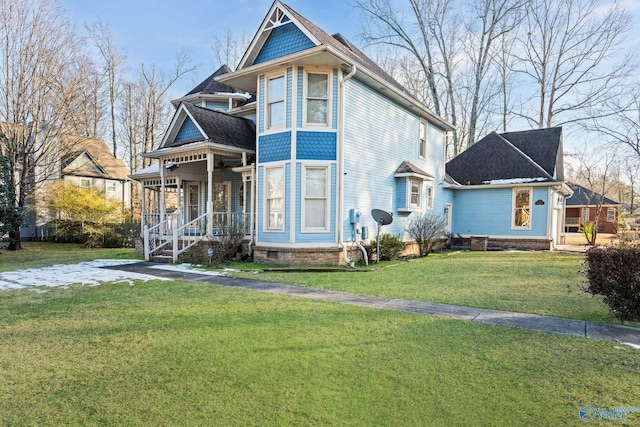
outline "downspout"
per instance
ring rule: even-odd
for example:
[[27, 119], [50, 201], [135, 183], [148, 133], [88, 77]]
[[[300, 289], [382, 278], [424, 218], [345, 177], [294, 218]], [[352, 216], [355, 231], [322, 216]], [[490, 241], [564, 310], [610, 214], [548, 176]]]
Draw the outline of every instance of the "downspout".
[[344, 136], [345, 88], [345, 83], [356, 74], [357, 68], [355, 64], [353, 64], [349, 73], [340, 79], [340, 84], [339, 121], [340, 119], [338, 137], [339, 139], [338, 144], [339, 148], [338, 153], [338, 173], [339, 177], [338, 181], [339, 185], [338, 189], [339, 195], [337, 220], [339, 225], [338, 228], [338, 243], [342, 246], [344, 259], [347, 264], [353, 267], [355, 262], [348, 257], [346, 245], [343, 241], [344, 227], [343, 221], [344, 199]]

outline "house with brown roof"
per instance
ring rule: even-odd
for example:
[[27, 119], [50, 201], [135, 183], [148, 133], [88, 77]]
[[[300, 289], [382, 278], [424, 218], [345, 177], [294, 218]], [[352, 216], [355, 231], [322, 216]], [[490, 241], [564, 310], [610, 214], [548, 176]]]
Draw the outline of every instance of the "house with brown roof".
[[49, 224], [51, 219], [46, 211], [39, 206], [40, 201], [48, 183], [61, 181], [88, 189], [95, 190], [109, 199], [120, 201], [124, 209], [130, 208], [130, 193], [131, 189], [128, 169], [122, 160], [113, 156], [106, 143], [102, 139], [83, 137], [72, 135], [62, 135], [56, 150], [51, 150], [46, 160], [46, 164], [42, 165], [37, 173], [47, 176], [45, 182], [37, 189], [34, 199], [31, 203], [25, 224], [21, 229], [21, 238], [41, 239], [47, 236], [50, 229]]

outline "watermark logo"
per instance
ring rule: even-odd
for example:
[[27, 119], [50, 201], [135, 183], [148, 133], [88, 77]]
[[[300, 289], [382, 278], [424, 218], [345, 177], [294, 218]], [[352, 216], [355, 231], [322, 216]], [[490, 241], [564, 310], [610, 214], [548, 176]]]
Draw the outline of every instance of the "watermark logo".
[[585, 422], [590, 422], [595, 419], [606, 420], [619, 420], [623, 423], [625, 423], [629, 414], [633, 412], [640, 412], [640, 407], [632, 406], [622, 406], [607, 408], [599, 408], [588, 405], [580, 407], [579, 414], [581, 420]]

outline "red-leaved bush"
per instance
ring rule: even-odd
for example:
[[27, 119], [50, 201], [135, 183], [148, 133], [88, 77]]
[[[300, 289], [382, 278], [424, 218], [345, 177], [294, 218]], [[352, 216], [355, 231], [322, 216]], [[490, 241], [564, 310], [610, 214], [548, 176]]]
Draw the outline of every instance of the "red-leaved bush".
[[588, 280], [579, 287], [584, 291], [593, 295], [601, 295], [605, 304], [607, 304], [612, 315], [621, 320], [640, 321], [640, 245], [622, 248], [616, 247], [593, 247], [586, 252], [585, 267], [584, 274]]

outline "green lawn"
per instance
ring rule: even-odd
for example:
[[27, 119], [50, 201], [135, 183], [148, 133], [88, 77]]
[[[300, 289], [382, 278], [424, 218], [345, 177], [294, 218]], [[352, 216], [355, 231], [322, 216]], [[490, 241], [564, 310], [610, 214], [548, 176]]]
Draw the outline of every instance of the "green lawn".
[[437, 253], [421, 259], [405, 262], [376, 271], [335, 273], [293, 273], [265, 272], [258, 275], [247, 273], [233, 273], [235, 275], [304, 286], [362, 294], [503, 310], [553, 316], [608, 323], [620, 323], [611, 317], [605, 304], [601, 300], [584, 293], [576, 286], [585, 279], [581, 273], [584, 256], [536, 252], [462, 252]]
[[0, 272], [41, 267], [56, 264], [65, 264], [98, 259], [128, 259], [135, 258], [134, 250], [130, 248], [102, 249], [86, 248], [78, 244], [66, 244], [42, 242], [22, 242], [23, 250], [17, 251], [11, 251], [0, 249]]
[[[55, 289], [42, 293], [26, 291], [0, 291], [0, 425], [284, 425], [479, 426], [584, 425], [577, 414], [581, 406], [640, 406], [640, 351], [611, 342], [591, 340], [322, 302], [181, 281], [165, 282], [153, 281], [131, 285], [121, 284]], [[626, 425], [640, 425], [640, 414], [630, 414]], [[371, 277], [371, 273], [343, 275], [359, 281]]]

